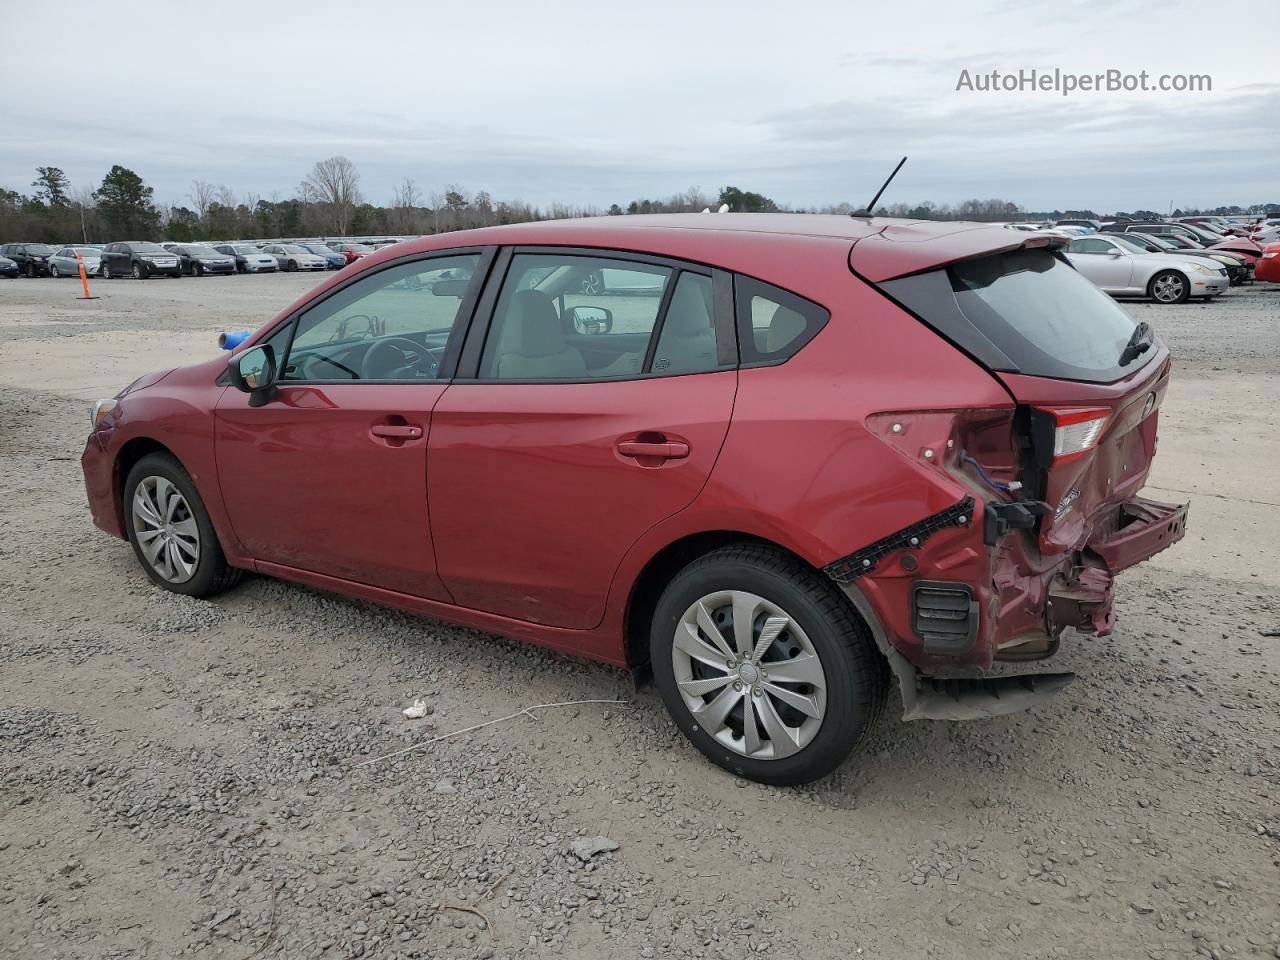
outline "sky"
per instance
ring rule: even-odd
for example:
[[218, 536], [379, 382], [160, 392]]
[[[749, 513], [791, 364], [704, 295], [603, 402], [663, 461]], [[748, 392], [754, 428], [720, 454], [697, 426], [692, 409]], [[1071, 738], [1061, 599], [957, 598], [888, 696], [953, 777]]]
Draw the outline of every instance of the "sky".
[[[411, 176], [424, 197], [451, 184], [504, 199], [600, 206], [734, 184], [794, 207], [867, 202], [902, 155], [911, 157], [881, 203], [1003, 198], [1032, 209], [1133, 210], [1280, 202], [1280, 3], [1251, 3], [1226, 18], [1201, 0], [901, 2], [618, 2], [472, 3], [303, 0], [287, 3], [61, 0], [56, 27], [39, 2], [0, 0], [0, 186], [28, 193], [38, 164], [62, 167], [76, 188], [94, 187], [115, 162], [139, 172], [162, 204], [189, 205], [192, 180], [225, 184], [239, 196], [287, 199], [317, 160], [339, 153], [355, 162], [367, 201], [388, 205], [397, 184]], [[962, 75], [1056, 69], [1069, 73], [1208, 74], [1213, 89], [1199, 92], [957, 91]]]

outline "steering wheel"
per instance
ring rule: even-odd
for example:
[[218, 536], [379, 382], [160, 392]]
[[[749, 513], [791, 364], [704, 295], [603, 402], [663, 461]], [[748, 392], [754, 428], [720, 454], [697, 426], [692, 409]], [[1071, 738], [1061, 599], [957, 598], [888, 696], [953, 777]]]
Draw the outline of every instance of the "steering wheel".
[[423, 356], [425, 351], [423, 347], [414, 341], [403, 337], [391, 337], [375, 341], [365, 353], [362, 365], [362, 378], [367, 379], [394, 379], [408, 374], [415, 375], [420, 373]]

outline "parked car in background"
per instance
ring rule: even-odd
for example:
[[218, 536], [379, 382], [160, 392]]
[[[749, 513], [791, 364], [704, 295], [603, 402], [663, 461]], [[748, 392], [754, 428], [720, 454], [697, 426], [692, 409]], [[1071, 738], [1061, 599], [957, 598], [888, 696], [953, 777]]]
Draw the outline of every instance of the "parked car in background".
[[[354, 266], [317, 285], [226, 357], [145, 377], [95, 407], [81, 462], [94, 523], [131, 543], [137, 562], [156, 586], [193, 597], [214, 595], [251, 570], [521, 638], [650, 674], [677, 727], [712, 761], [740, 776], [778, 785], [809, 781], [834, 769], [874, 724], [896, 677], [907, 719], [988, 717], [1042, 703], [1072, 677], [1024, 670], [1079, 633], [1111, 633], [1115, 576], [1183, 538], [1188, 507], [1142, 499], [1172, 365], [1165, 345], [1060, 258], [1062, 238], [995, 227], [832, 216], [745, 214], [610, 217], [524, 224], [432, 236], [402, 244], [397, 261]], [[662, 289], [662, 296], [599, 297], [583, 291], [585, 277], [612, 274], [618, 290]], [[1075, 655], [1114, 669], [1106, 654], [1081, 644]]]
[[332, 249], [344, 255], [348, 264], [376, 252], [373, 248], [364, 244], [339, 241], [331, 241], [326, 244]]
[[174, 252], [178, 255], [182, 271], [194, 277], [209, 274], [230, 275], [236, 273], [236, 262], [234, 256], [217, 251], [213, 247], [202, 244], [178, 244]]
[[1091, 231], [1097, 231], [1101, 229], [1102, 225], [1100, 221], [1092, 219], [1063, 219], [1052, 222], [1055, 227], [1069, 226], [1086, 228]]
[[48, 275], [48, 259], [57, 251], [51, 245], [40, 243], [11, 243], [0, 246], [0, 254], [16, 263], [22, 275], [31, 278]]
[[96, 276], [100, 272], [101, 250], [94, 247], [76, 246], [59, 248], [48, 260], [49, 274], [54, 277], [79, 277], [79, 262], [76, 256], [78, 252], [87, 276]]
[[234, 258], [236, 271], [243, 273], [276, 272], [279, 268], [279, 262], [274, 256], [266, 253], [255, 245], [247, 243], [225, 243], [213, 245], [213, 249], [219, 253]]
[[19, 265], [13, 260], [4, 255], [0, 255], [0, 277], [11, 278], [15, 278], [19, 276]]
[[1280, 283], [1280, 241], [1269, 245], [1264, 249], [1256, 267], [1256, 279], [1274, 283]]
[[152, 276], [178, 277], [182, 275], [178, 255], [153, 242], [144, 241], [110, 242], [101, 252], [100, 272], [103, 279], [113, 279], [128, 276], [138, 279], [147, 279]]
[[269, 244], [264, 247], [262, 252], [275, 257], [281, 270], [291, 272], [301, 270], [325, 270], [328, 266], [327, 260], [312, 253], [300, 245], [296, 244]]
[[311, 253], [324, 258], [328, 265], [329, 269], [340, 269], [346, 266], [348, 262], [346, 255], [335, 250], [322, 242], [303, 242], [298, 245]]
[[1132, 248], [1136, 253], [1147, 253], [1166, 254], [1197, 258], [1217, 263], [1226, 268], [1231, 285], [1236, 286], [1252, 280], [1252, 263], [1241, 255], [1222, 250], [1182, 248], [1178, 242], [1191, 243], [1171, 236], [1140, 233], [1109, 234], [1106, 238]]
[[1230, 287], [1226, 268], [1215, 262], [1140, 252], [1103, 234], [1096, 234], [1072, 240], [1066, 250], [1067, 258], [1076, 269], [1105, 292], [1114, 296], [1146, 297], [1161, 303], [1181, 303], [1193, 297], [1207, 299], [1224, 293]]

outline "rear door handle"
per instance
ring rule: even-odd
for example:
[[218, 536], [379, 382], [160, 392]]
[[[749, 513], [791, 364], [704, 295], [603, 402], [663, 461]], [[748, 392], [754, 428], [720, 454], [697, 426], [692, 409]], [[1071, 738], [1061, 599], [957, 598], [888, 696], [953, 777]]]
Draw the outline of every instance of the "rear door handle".
[[370, 427], [370, 433], [374, 436], [384, 438], [404, 440], [421, 438], [423, 434], [421, 426], [412, 425], [376, 424]]
[[688, 444], [682, 441], [645, 442], [640, 441], [620, 441], [617, 445], [617, 450], [621, 455], [631, 457], [649, 457], [665, 459], [679, 459], [686, 458], [690, 452], [690, 448]]

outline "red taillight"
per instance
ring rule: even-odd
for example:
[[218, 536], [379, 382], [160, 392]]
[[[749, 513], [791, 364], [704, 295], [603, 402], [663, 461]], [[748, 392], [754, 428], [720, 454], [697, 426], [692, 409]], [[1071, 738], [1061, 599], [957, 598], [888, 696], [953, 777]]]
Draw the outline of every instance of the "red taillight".
[[1084, 455], [1096, 447], [1111, 413], [1110, 408], [1053, 408], [1037, 407], [1036, 409], [1055, 418], [1053, 464], [1066, 462]]

